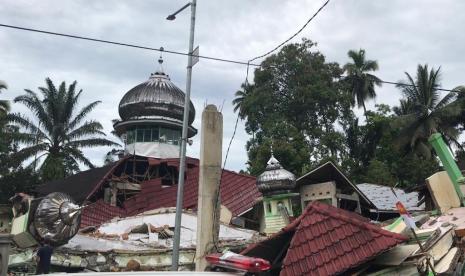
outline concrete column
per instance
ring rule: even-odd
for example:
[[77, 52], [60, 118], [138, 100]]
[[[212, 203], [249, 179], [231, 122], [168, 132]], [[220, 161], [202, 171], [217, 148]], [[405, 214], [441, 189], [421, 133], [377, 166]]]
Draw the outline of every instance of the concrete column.
[[9, 257], [10, 246], [12, 239], [12, 235], [8, 234], [0, 234], [0, 276], [7, 276]]
[[462, 193], [460, 186], [464, 180], [463, 176], [455, 161], [453, 156], [443, 139], [441, 134], [437, 133], [433, 133], [428, 140], [433, 147], [436, 153], [440, 159], [443, 166], [451, 179], [457, 194], [461, 201], [463, 207], [465, 204], [465, 200]]
[[199, 181], [197, 225], [196, 254], [195, 261], [196, 271], [204, 271], [207, 265], [205, 257], [215, 249], [215, 244], [218, 239], [219, 229], [220, 203], [219, 192], [219, 188], [221, 173], [222, 149], [223, 129], [223, 122], [222, 115], [214, 105], [208, 105], [202, 113], [200, 162]]

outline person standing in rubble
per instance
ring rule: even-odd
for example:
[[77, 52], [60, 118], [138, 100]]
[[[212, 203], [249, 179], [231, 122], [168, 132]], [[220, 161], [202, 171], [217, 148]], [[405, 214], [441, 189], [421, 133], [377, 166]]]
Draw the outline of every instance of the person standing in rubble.
[[49, 274], [51, 263], [51, 257], [53, 253], [53, 248], [50, 244], [50, 239], [49, 237], [45, 237], [43, 243], [39, 248], [37, 254], [37, 264], [36, 275], [43, 274]]

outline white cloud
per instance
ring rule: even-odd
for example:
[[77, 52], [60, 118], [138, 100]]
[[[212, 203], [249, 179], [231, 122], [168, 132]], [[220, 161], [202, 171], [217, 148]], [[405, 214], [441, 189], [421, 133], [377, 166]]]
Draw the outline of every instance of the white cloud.
[[[343, 1], [331, 1], [314, 21], [294, 41], [307, 37], [319, 43], [318, 47], [326, 56], [328, 61], [347, 62], [346, 52], [350, 49], [365, 48], [369, 58], [377, 59], [380, 65], [379, 77], [392, 81], [402, 80], [404, 71], [414, 72], [417, 63], [428, 63], [433, 66], [442, 66], [444, 87], [451, 88], [464, 83], [465, 63], [462, 62], [465, 18], [461, 13], [465, 8], [465, 2], [458, 0], [435, 1], [431, 0], [391, 1], [347, 0]], [[137, 84], [147, 79], [150, 73], [155, 70], [158, 53], [148, 51], [42, 35], [1, 28], [0, 33], [0, 63], [2, 67], [0, 78], [8, 83], [10, 89], [1, 96], [11, 99], [22, 93], [24, 88], [34, 89], [44, 84], [45, 77], [52, 77], [55, 82], [77, 80], [80, 88], [84, 89], [82, 104], [97, 100], [103, 102], [90, 117], [99, 119], [108, 133], [111, 129], [111, 119], [118, 117], [117, 106], [123, 94]], [[185, 1], [117, 1], [5, 0], [0, 7], [1, 23], [68, 33], [149, 46], [157, 48], [161, 46], [171, 50], [186, 51], [189, 27], [189, 14], [184, 12], [174, 21], [166, 21], [165, 17], [183, 5]], [[249, 1], [245, 0], [227, 1], [199, 0], [197, 9], [196, 44], [200, 45], [201, 54], [245, 61], [269, 50], [299, 29], [324, 1], [289, 1], [269, 0]], [[224, 106], [224, 151], [233, 132], [236, 115], [232, 113], [231, 103], [234, 93], [245, 79], [245, 66], [202, 60], [194, 67], [192, 95], [197, 111], [195, 126], [199, 129], [200, 115], [205, 102]], [[247, 156], [245, 145], [248, 138], [241, 122], [232, 147], [227, 167], [235, 170], [244, 169]], [[165, 71], [169, 73], [173, 82], [184, 90], [186, 57], [165, 54]], [[400, 95], [399, 91], [391, 85], [385, 85], [379, 91], [376, 103], [396, 104]], [[97, 163], [101, 163], [107, 148], [86, 150], [87, 154]], [[196, 135], [193, 147], [189, 147], [188, 154], [198, 157], [200, 136]], [[24, 112], [24, 108], [14, 105], [14, 110]], [[367, 107], [374, 107], [372, 101]]]

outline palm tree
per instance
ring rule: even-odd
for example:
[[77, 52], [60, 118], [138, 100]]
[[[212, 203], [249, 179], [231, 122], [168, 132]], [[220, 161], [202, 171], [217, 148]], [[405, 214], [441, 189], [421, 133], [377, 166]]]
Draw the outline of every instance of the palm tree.
[[397, 141], [398, 146], [404, 147], [411, 152], [417, 155], [421, 155], [427, 158], [431, 158], [431, 148], [428, 143], [428, 139], [432, 133], [438, 132], [441, 133], [449, 144], [454, 141], [457, 141], [458, 131], [455, 123], [451, 123], [457, 118], [463, 108], [461, 101], [457, 100], [457, 92], [454, 91], [450, 92], [441, 99], [439, 90], [440, 86], [440, 68], [429, 70], [428, 65], [418, 65], [415, 80], [410, 74], [406, 72], [407, 81], [397, 85], [405, 97], [398, 112], [399, 116], [396, 123], [401, 126], [399, 137]]
[[393, 109], [394, 114], [398, 116], [406, 115], [412, 113], [414, 106], [413, 102], [409, 99], [400, 99], [399, 106], [394, 106]]
[[[7, 114], [5, 113], [8, 113], [10, 109], [10, 105], [8, 101], [6, 100], [0, 100], [0, 116], [3, 116]], [[7, 89], [7, 84], [4, 82], [0, 80], [0, 93], [3, 89]]]
[[79, 162], [90, 168], [95, 167], [80, 149], [101, 146], [112, 146], [117, 144], [104, 138], [103, 126], [98, 121], [84, 119], [101, 101], [93, 102], [78, 110], [78, 102], [83, 90], [76, 91], [76, 81], [67, 87], [63, 81], [57, 89], [50, 78], [46, 78], [46, 87], [38, 87], [42, 95], [42, 100], [38, 94], [26, 88], [25, 94], [15, 98], [14, 102], [23, 103], [33, 114], [33, 118], [28, 118], [19, 113], [8, 114], [9, 121], [19, 127], [21, 131], [16, 135], [15, 140], [26, 146], [12, 156], [16, 161], [21, 162], [34, 157], [31, 165], [35, 168], [39, 159], [46, 157], [40, 168], [43, 180], [48, 180], [62, 178], [79, 170]]
[[241, 119], [245, 119], [247, 116], [247, 100], [250, 95], [251, 91], [251, 87], [249, 83], [244, 82], [241, 86], [241, 90], [239, 90], [235, 93], [235, 97], [233, 101], [232, 102], [234, 106], [234, 112], [239, 112], [239, 114], [238, 114]]
[[365, 60], [365, 50], [359, 49], [358, 51], [352, 50], [348, 51], [348, 56], [352, 59], [353, 63], [346, 63], [343, 68], [348, 73], [344, 80], [348, 83], [352, 99], [352, 106], [363, 107], [365, 116], [366, 116], [366, 110], [365, 101], [376, 97], [375, 85], [379, 87], [382, 85], [382, 81], [377, 77], [369, 72], [371, 72], [378, 70], [378, 63], [374, 60]]

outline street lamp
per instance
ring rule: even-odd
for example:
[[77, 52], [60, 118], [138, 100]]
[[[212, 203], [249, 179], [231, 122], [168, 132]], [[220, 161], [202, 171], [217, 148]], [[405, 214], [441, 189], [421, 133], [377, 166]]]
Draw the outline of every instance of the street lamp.
[[180, 161], [176, 206], [175, 226], [171, 270], [178, 271], [180, 239], [181, 219], [183, 206], [183, 192], [186, 158], [186, 145], [188, 133], [188, 124], [190, 101], [191, 82], [193, 61], [192, 57], [194, 40], [195, 19], [196, 7], [196, 0], [192, 0], [174, 13], [170, 15], [165, 19], [170, 20], [174, 20], [178, 14], [189, 6], [191, 7], [191, 19], [189, 39], [189, 45], [187, 69], [186, 88], [183, 119], [182, 134], [181, 144]]

